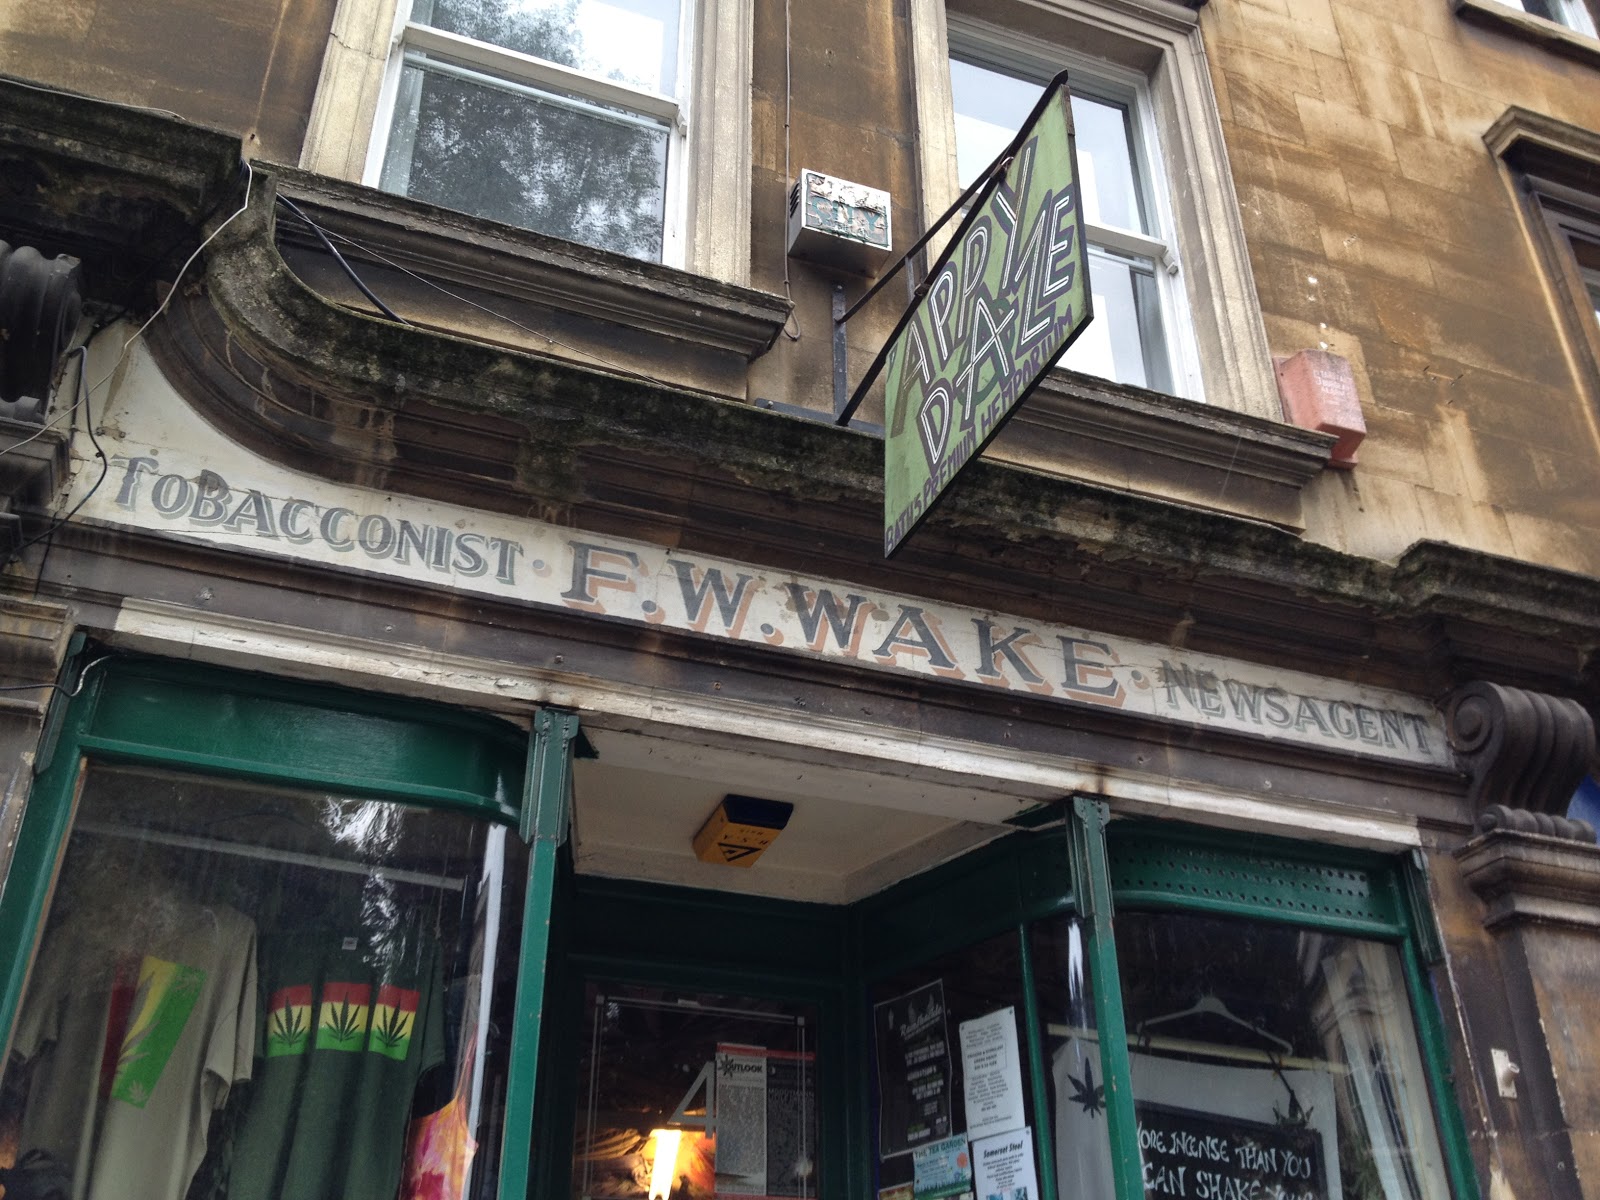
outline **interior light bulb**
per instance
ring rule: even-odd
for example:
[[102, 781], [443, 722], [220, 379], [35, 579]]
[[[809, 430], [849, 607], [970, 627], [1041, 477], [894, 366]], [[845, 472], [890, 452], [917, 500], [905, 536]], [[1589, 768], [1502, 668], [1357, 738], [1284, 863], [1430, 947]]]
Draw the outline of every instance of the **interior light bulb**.
[[682, 1135], [680, 1130], [658, 1129], [651, 1132], [655, 1145], [655, 1156], [650, 1185], [649, 1200], [669, 1200], [676, 1180], [676, 1162]]

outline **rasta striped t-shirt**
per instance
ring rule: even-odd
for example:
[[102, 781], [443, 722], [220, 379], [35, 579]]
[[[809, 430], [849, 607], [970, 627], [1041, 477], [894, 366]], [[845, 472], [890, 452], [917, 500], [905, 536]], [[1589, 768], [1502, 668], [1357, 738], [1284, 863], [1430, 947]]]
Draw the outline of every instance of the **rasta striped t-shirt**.
[[313, 1200], [317, 1197], [392, 1200], [399, 1183], [405, 1135], [418, 1081], [445, 1058], [440, 957], [437, 943], [422, 934], [373, 939], [318, 929], [262, 938], [260, 969], [263, 1017], [259, 1028], [257, 1073], [252, 1098], [237, 1136], [229, 1187], [229, 1200]]

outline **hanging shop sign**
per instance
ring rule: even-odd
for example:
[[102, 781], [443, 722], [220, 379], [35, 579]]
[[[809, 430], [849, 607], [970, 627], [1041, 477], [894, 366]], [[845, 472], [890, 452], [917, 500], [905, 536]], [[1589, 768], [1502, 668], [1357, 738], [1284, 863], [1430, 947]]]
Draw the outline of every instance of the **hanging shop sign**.
[[265, 555], [630, 623], [762, 646], [784, 652], [977, 687], [1014, 691], [1065, 704], [1106, 708], [1180, 724], [1420, 765], [1451, 767], [1441, 716], [1431, 702], [1402, 693], [965, 606], [945, 604], [523, 519], [350, 487], [289, 470], [234, 445], [193, 413], [137, 347], [126, 384], [107, 410], [109, 472], [91, 495], [98, 469], [79, 471], [69, 503], [84, 502], [79, 518]]
[[[982, 191], [887, 344], [885, 407], [885, 554], [892, 555], [932, 509], [946, 488], [1004, 425], [1011, 414], [1092, 318], [1069, 95], [1064, 72], [1051, 83], [1000, 161], [1008, 163]], [[876, 374], [876, 362], [861, 385], [866, 388]]]

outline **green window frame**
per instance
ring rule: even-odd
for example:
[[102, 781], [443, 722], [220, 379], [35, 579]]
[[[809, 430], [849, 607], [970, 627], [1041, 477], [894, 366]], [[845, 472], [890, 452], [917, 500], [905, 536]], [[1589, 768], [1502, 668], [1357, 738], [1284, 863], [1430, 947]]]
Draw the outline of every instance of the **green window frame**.
[[[1441, 1011], [1426, 972], [1443, 959], [1419, 867], [1414, 860], [1140, 819], [1112, 819], [1106, 803], [1076, 796], [1057, 825], [1018, 834], [861, 902], [851, 910], [856, 981], [864, 1007], [867, 985], [927, 959], [1009, 930], [1020, 940], [1025, 1038], [1034, 1112], [1046, 1112], [1046, 1058], [1037, 998], [1029, 923], [1059, 913], [1082, 921], [1101, 1056], [1116, 1194], [1119, 1200], [1141, 1200], [1145, 1193], [1112, 915], [1118, 910], [1173, 911], [1246, 918], [1387, 942], [1398, 948], [1452, 1193], [1461, 1200], [1478, 1200], [1480, 1193], [1450, 1075]], [[1034, 1131], [1041, 1200], [1058, 1200], [1052, 1139], [1041, 1120]], [[864, 1146], [852, 1178], [871, 1181], [870, 1146]], [[869, 1108], [868, 1082], [863, 1078], [857, 1099], [863, 1123]]]
[[0, 894], [0, 1045], [8, 1046], [36, 942], [71, 826], [82, 772], [90, 762], [160, 766], [221, 778], [337, 791], [343, 795], [452, 810], [517, 829], [530, 846], [518, 965], [498, 1194], [504, 1200], [528, 1195], [534, 1099], [537, 1090], [552, 897], [570, 807], [571, 761], [579, 736], [577, 715], [553, 708], [536, 711], [531, 733], [502, 720], [426, 703], [156, 659], [106, 655], [78, 673], [77, 686], [52, 706], [10, 873]]
[[[1068, 914], [1083, 925], [1106, 1093], [1117, 1197], [1134, 1200], [1144, 1194], [1112, 915], [1115, 910], [1171, 910], [1250, 918], [1381, 940], [1398, 948], [1451, 1184], [1458, 1200], [1477, 1200], [1479, 1190], [1450, 1082], [1442, 1016], [1427, 973], [1442, 960], [1418, 866], [1412, 860], [1146, 820], [1112, 819], [1105, 803], [1079, 796], [1064, 807], [1060, 823], [1012, 835], [845, 908], [574, 876], [568, 846], [573, 756], [582, 739], [575, 713], [537, 709], [531, 732], [494, 718], [429, 704], [186, 664], [119, 656], [87, 672], [73, 698], [54, 705], [11, 872], [0, 899], [0, 1035], [8, 1039], [87, 761], [145, 763], [267, 783], [322, 786], [348, 794], [453, 809], [518, 829], [530, 847], [498, 1196], [565, 1196], [569, 1162], [573, 1046], [585, 978], [709, 989], [812, 1003], [818, 1012], [819, 1179], [822, 1196], [865, 1196], [872, 1185], [870, 987], [873, 981], [997, 934], [1015, 933], [1020, 943], [1025, 1037], [1035, 1112], [1047, 1111], [1045, 1057], [1028, 928], [1033, 921]], [[1051, 1139], [1042, 1121], [1034, 1128], [1042, 1200], [1057, 1200]], [[682, 950], [671, 934], [687, 928], [717, 931], [711, 949]]]

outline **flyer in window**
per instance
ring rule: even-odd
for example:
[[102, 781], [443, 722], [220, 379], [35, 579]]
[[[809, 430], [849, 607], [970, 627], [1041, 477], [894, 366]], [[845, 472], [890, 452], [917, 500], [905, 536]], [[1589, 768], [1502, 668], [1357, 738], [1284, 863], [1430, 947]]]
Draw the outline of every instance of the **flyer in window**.
[[720, 1196], [757, 1197], [778, 1200], [815, 1195], [815, 1150], [814, 1055], [809, 1052], [791, 1052], [744, 1045], [718, 1044], [716, 1058], [716, 1193]]
[[942, 979], [874, 1006], [880, 1111], [879, 1156], [886, 1159], [949, 1136], [952, 1132], [951, 1103], [951, 1065], [945, 997]]
[[913, 1200], [972, 1200], [972, 1165], [966, 1136], [957, 1135], [918, 1147], [913, 1152]]
[[1020, 1067], [1019, 1048], [1014, 1008], [1008, 1007], [962, 1023], [959, 1028], [964, 1074], [964, 1092], [967, 1136], [973, 1140], [1022, 1128], [1026, 1122]]
[[767, 1068], [765, 1052], [759, 1047], [718, 1045], [716, 1056], [716, 1194], [734, 1196], [765, 1196], [767, 1192]]
[[972, 1142], [972, 1156], [977, 1200], [1036, 1200], [1039, 1195], [1031, 1129], [1025, 1128]]

